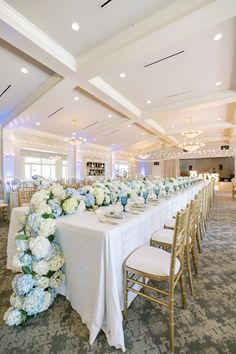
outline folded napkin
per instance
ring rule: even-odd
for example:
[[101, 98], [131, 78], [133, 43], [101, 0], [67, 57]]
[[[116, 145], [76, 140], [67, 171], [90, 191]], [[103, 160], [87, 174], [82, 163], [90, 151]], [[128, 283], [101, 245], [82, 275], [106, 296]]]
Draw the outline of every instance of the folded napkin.
[[143, 202], [135, 202], [132, 206], [136, 208], [144, 208], [145, 206]]
[[125, 214], [121, 212], [110, 211], [105, 213], [104, 214], [105, 218], [106, 217], [118, 219], [123, 219], [125, 216]]

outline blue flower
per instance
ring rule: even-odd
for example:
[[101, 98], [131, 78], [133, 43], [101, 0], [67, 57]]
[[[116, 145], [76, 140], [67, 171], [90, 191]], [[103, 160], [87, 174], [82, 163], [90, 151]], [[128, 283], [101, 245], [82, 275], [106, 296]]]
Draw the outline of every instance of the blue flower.
[[36, 213], [33, 213], [28, 216], [27, 230], [28, 228], [32, 236], [36, 236], [42, 221], [42, 219], [40, 215]]
[[28, 254], [25, 253], [19, 257], [20, 262], [23, 264], [27, 265], [27, 266], [31, 265], [32, 261], [32, 256]]
[[26, 295], [23, 306], [23, 310], [27, 312], [28, 316], [31, 316], [43, 311], [45, 300], [45, 293], [43, 289], [41, 288], [34, 288]]
[[27, 294], [33, 287], [36, 283], [32, 275], [30, 274], [19, 274], [15, 276], [12, 282], [12, 285], [13, 289], [16, 294], [21, 296]]
[[93, 195], [94, 194], [88, 193], [87, 193], [84, 198], [84, 201], [87, 208], [89, 208], [95, 205], [95, 199]]
[[48, 204], [51, 208], [53, 213], [55, 216], [56, 217], [60, 217], [58, 216], [62, 215], [62, 210], [61, 205], [59, 199], [55, 198], [54, 199], [50, 199], [48, 203]]

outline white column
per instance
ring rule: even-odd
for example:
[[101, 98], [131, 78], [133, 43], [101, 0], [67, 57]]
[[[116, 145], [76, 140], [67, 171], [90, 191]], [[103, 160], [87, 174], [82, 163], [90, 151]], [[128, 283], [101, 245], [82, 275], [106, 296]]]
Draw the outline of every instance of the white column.
[[3, 130], [1, 124], [0, 127], [0, 179], [3, 180]]

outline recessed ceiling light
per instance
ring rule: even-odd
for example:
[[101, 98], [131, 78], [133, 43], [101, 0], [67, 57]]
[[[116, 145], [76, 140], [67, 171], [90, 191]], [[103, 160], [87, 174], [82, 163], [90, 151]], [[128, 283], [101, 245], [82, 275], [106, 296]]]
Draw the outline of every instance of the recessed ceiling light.
[[23, 74], [27, 74], [28, 72], [28, 70], [27, 69], [23, 67], [22, 69], [21, 67], [21, 71]]
[[151, 103], [151, 100], [147, 100], [146, 103], [149, 104]]
[[76, 132], [73, 132], [72, 135], [76, 135]]
[[130, 124], [128, 124], [127, 127], [130, 128]]
[[78, 101], [79, 99], [78, 95], [77, 97], [76, 95], [74, 98], [75, 101]]
[[217, 83], [216, 81], [216, 86], [219, 86], [223, 83], [219, 81]]
[[113, 142], [112, 146], [116, 145], [114, 144]]
[[142, 132], [142, 135], [145, 135], [145, 132]]
[[110, 114], [108, 114], [108, 117], [111, 118], [113, 116]]
[[219, 117], [216, 119], [219, 121], [222, 119]]
[[37, 122], [36, 125], [39, 126], [40, 126], [40, 122]]
[[121, 73], [120, 76], [121, 78], [125, 78], [126, 76], [126, 74], [125, 73]]
[[78, 23], [74, 22], [71, 24], [71, 26], [72, 30], [77, 31], [81, 28], [80, 27]]
[[175, 128], [175, 125], [171, 125], [171, 128]]
[[223, 34], [219, 33], [217, 33], [214, 37], [215, 42], [216, 41], [220, 40], [223, 36]]
[[95, 138], [92, 140], [96, 141], [98, 139]]

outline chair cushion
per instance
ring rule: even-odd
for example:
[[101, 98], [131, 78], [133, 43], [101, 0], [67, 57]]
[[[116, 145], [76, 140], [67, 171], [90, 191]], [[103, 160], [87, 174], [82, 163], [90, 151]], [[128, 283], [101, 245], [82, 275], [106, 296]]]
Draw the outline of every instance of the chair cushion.
[[153, 233], [151, 240], [172, 245], [173, 242], [174, 230], [166, 229], [160, 229]]
[[176, 222], [176, 218], [169, 218], [165, 223], [165, 227], [167, 228], [174, 229], [175, 227]]
[[[142, 246], [135, 250], [127, 259], [125, 264], [126, 266], [135, 270], [157, 276], [170, 276], [170, 270], [171, 254], [161, 249], [149, 246]], [[175, 274], [177, 274], [180, 268], [180, 261], [176, 257], [175, 268]]]

